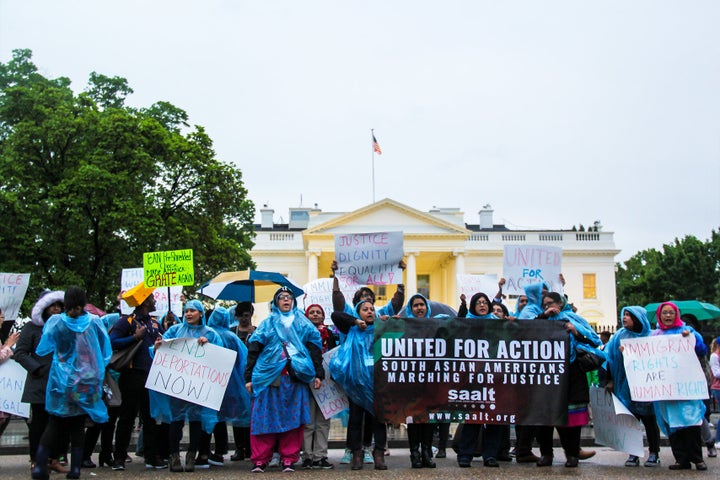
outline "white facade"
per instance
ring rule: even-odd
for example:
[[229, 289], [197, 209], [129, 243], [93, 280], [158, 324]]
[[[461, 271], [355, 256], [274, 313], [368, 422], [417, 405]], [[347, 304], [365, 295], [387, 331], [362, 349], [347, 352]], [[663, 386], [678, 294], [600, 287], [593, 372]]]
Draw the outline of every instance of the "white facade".
[[[456, 209], [438, 209], [422, 212], [392, 200], [384, 199], [351, 212], [324, 212], [318, 209], [290, 208], [290, 221], [286, 224], [273, 223], [274, 210], [267, 208], [261, 209], [262, 224], [256, 227], [256, 244], [250, 253], [259, 270], [282, 272], [300, 286], [318, 278], [330, 276], [334, 253], [334, 235], [339, 234], [385, 231], [403, 231], [406, 269], [403, 277], [408, 296], [416, 292], [418, 276], [429, 280], [430, 298], [458, 308], [459, 296], [455, 280], [457, 274], [495, 274], [502, 277], [504, 246], [510, 244], [544, 245], [562, 247], [562, 270], [566, 281], [565, 292], [580, 314], [600, 330], [614, 330], [618, 320], [615, 287], [615, 257], [619, 252], [615, 246], [612, 232], [542, 231], [509, 230], [502, 225], [492, 225], [492, 209], [488, 205], [479, 212], [478, 223], [465, 223], [464, 213]], [[260, 307], [255, 318], [263, 318], [264, 305]], [[395, 289], [389, 285], [385, 297], [389, 298]], [[506, 302], [512, 312], [515, 301], [509, 298]], [[594, 279], [594, 289], [589, 288]], [[496, 292], [485, 292], [491, 296]], [[384, 303], [381, 297], [377, 303]]]

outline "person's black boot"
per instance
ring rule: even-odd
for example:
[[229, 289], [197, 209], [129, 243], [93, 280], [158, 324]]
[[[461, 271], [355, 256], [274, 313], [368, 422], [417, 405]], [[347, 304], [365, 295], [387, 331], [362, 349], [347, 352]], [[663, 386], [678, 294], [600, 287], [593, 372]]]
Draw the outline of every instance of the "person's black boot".
[[66, 474], [66, 479], [79, 479], [83, 460], [83, 447], [73, 447], [71, 450], [71, 457], [70, 472]]
[[48, 480], [49, 476], [47, 467], [50, 454], [49, 448], [43, 445], [39, 445], [36, 451], [35, 456], [35, 464], [31, 471], [31, 478], [34, 480]]
[[432, 448], [431, 444], [422, 444], [422, 455], [421, 457], [422, 467], [429, 468], [436, 468], [436, 464], [433, 459], [433, 455]]

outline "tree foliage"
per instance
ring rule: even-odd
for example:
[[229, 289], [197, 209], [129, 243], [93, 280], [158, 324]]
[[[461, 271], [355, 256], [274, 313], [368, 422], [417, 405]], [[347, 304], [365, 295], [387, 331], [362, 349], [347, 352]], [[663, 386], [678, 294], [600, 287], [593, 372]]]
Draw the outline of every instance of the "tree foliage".
[[650, 249], [639, 252], [618, 267], [617, 278], [617, 297], [620, 308], [627, 305], [641, 305], [668, 300], [697, 300], [720, 305], [720, 233], [713, 230], [710, 239], [704, 242], [693, 236], [687, 236], [680, 240], [676, 238], [673, 243], [664, 245], [661, 251]]
[[125, 105], [126, 96], [133, 92], [125, 79], [92, 73], [87, 90], [75, 95], [67, 78], [47, 79], [38, 73], [29, 50], [15, 50], [9, 63], [0, 63], [0, 194], [0, 243], [4, 255], [0, 259], [0, 271], [31, 273], [30, 301], [44, 288], [63, 288], [74, 283], [85, 287], [92, 302], [109, 307], [116, 301], [121, 269], [141, 266], [143, 252], [193, 248], [196, 280], [203, 281], [222, 271], [252, 267], [254, 205], [247, 197], [240, 170], [217, 160], [209, 137], [201, 126], [188, 127], [186, 112], [164, 101], [145, 108], [132, 108]]

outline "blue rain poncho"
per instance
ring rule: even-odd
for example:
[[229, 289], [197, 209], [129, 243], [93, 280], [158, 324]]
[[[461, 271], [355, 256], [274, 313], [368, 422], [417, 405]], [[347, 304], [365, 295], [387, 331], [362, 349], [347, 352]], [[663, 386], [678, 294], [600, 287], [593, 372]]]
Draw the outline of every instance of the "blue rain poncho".
[[[150, 413], [155, 420], [162, 423], [170, 423], [174, 421], [201, 421], [203, 431], [211, 434], [218, 419], [218, 411], [205, 407], [149, 389], [150, 397]], [[201, 322], [198, 326], [188, 324], [183, 314], [182, 322], [172, 326], [163, 334], [163, 340], [169, 340], [179, 338], [198, 338], [203, 337], [207, 338], [208, 342], [223, 348], [223, 342], [221, 336], [206, 325], [204, 308], [201, 302], [197, 300], [190, 300], [185, 305], [183, 312], [188, 309], [193, 309], [201, 312]], [[150, 348], [151, 356], [154, 357], [154, 349]]]
[[542, 299], [543, 287], [549, 291], [549, 286], [545, 282], [541, 282], [528, 285], [524, 287], [525, 293], [528, 299], [528, 302], [524, 308], [519, 312], [518, 319], [534, 319], [538, 316], [544, 313], [544, 309], [542, 307]]
[[[359, 405], [368, 412], [374, 412], [374, 397], [373, 393], [374, 385], [374, 360], [373, 356], [374, 324], [367, 325], [365, 331], [355, 325], [350, 328], [345, 339], [341, 344], [328, 367], [333, 380], [342, 386], [345, 392], [353, 403]], [[364, 302], [359, 302], [355, 308], [354, 317], [359, 318], [358, 309]]]
[[304, 343], [308, 342], [317, 346], [321, 352], [322, 346], [320, 335], [317, 329], [295, 305], [289, 312], [281, 312], [273, 301], [270, 316], [263, 320], [253, 333], [250, 341], [262, 344], [262, 350], [252, 371], [252, 383], [253, 397], [257, 397], [280, 375], [287, 364], [287, 358], [290, 357], [291, 365], [300, 383], [308, 384], [314, 381], [316, 373], [310, 353]]
[[[655, 413], [658, 425], [663, 434], [669, 437], [673, 433], [682, 428], [701, 425], [707, 407], [702, 400], [661, 400], [653, 403]], [[664, 326], [659, 322], [656, 330], [652, 331], [651, 335], [662, 335], [681, 334], [686, 330], [696, 337], [695, 351], [696, 355], [704, 355], [707, 348], [701, 335], [690, 326], [685, 324], [680, 318], [680, 313], [676, 305], [670, 302], [664, 302], [658, 306], [656, 317], [659, 321], [663, 305], [672, 305], [676, 313], [675, 324], [669, 328]]]
[[633, 329], [621, 328], [613, 335], [604, 348], [607, 358], [606, 365], [606, 369], [609, 373], [613, 382], [613, 392], [624, 405], [635, 415], [648, 415], [653, 414], [653, 406], [652, 402], [637, 402], [632, 400], [624, 364], [623, 354], [620, 350], [621, 340], [638, 338], [650, 335], [651, 329], [647, 316], [646, 310], [640, 306], [629, 306], [622, 309], [620, 316], [621, 322], [626, 311], [632, 314], [636, 320], [638, 328]]
[[222, 339], [224, 347], [237, 352], [237, 356], [218, 416], [219, 421], [231, 422], [234, 427], [248, 427], [250, 423], [250, 396], [246, 389], [243, 375], [246, 367], [247, 359], [247, 348], [237, 335], [230, 330], [230, 313], [225, 307], [216, 307], [208, 320], [208, 326], [215, 330]]
[[69, 417], [87, 414], [96, 423], [104, 423], [108, 421], [107, 409], [102, 399], [103, 390], [102, 386], [106, 367], [112, 355], [110, 341], [102, 321], [96, 316], [86, 312], [74, 319], [64, 313], [51, 316], [44, 325], [42, 336], [36, 350], [37, 355], [42, 356], [53, 353], [46, 393], [46, 409], [50, 414], [61, 417]]

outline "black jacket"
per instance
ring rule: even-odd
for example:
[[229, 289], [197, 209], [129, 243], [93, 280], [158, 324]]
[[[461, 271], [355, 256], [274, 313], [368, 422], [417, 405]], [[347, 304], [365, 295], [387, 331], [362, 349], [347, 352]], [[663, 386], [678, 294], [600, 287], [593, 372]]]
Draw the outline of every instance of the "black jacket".
[[40, 341], [44, 327], [35, 324], [28, 321], [22, 329], [15, 347], [15, 351], [12, 358], [24, 368], [28, 372], [21, 400], [24, 402], [34, 404], [45, 404], [45, 395], [49, 372], [53, 357], [52, 353], [45, 356], [38, 356], [35, 352], [36, 348]]

